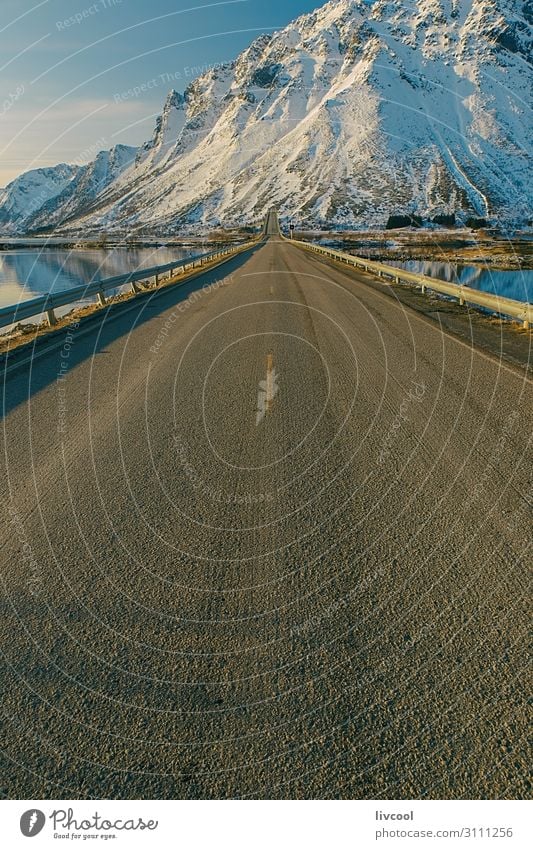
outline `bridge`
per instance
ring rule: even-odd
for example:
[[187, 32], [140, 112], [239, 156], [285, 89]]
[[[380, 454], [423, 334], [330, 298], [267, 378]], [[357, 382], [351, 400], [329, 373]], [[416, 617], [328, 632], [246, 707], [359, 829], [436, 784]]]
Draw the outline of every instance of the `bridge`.
[[[225, 254], [196, 261], [196, 267], [155, 270], [153, 280], [122, 302], [103, 304], [83, 321], [59, 327], [5, 358], [3, 376], [2, 623], [6, 793], [17, 798], [492, 798], [525, 796], [527, 720], [525, 689], [529, 533], [531, 404], [525, 331], [509, 333], [459, 302], [443, 301], [341, 257], [283, 238], [273, 209], [258, 240]], [[50, 301], [29, 309], [58, 310]]]

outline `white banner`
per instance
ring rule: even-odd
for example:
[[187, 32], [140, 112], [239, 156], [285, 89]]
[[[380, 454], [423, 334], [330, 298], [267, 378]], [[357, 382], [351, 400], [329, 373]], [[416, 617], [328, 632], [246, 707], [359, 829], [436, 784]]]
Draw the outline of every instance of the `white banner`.
[[193, 847], [197, 849], [310, 849], [385, 847], [404, 847], [408, 849], [435, 849], [439, 847], [500, 847], [504, 849], [524, 849], [533, 845], [529, 822], [533, 821], [529, 802], [511, 801], [219, 801], [94, 801], [1, 801], [2, 845], [6, 847], [43, 847], [69, 845], [128, 847]]

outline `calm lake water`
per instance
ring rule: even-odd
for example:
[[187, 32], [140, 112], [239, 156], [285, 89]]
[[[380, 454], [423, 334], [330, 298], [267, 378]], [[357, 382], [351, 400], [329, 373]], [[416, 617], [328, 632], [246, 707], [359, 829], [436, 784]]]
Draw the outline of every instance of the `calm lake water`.
[[[174, 260], [207, 252], [212, 249], [208, 245], [188, 248], [124, 248], [83, 250], [45, 249], [17, 249], [0, 252], [0, 306], [6, 306], [51, 292], [63, 291], [99, 279], [127, 273], [137, 269], [166, 264]], [[448, 281], [460, 283], [482, 290], [522, 301], [533, 302], [533, 270], [506, 271], [477, 266], [458, 265], [432, 261], [394, 261], [388, 260], [387, 264]]]
[[388, 261], [387, 264], [407, 270], [450, 282], [463, 284], [472, 288], [511, 298], [520, 301], [533, 302], [533, 270], [512, 270], [508, 271], [479, 266], [470, 266], [431, 261]]
[[17, 249], [0, 252], [0, 306], [7, 306], [52, 292], [62, 291], [100, 279], [127, 273], [138, 269], [167, 264], [174, 260], [209, 252], [213, 248], [200, 246], [196, 248], [124, 248], [83, 250], [45, 249]]

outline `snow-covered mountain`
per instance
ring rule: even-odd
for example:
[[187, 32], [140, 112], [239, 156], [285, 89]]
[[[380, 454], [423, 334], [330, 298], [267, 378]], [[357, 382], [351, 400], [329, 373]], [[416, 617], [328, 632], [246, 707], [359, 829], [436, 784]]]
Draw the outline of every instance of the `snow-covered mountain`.
[[[269, 206], [277, 205], [283, 215], [309, 225], [349, 225], [384, 224], [390, 214], [415, 213], [426, 217], [454, 213], [518, 222], [532, 218], [526, 202], [531, 193], [530, 127], [533, 2], [516, 0], [335, 0], [274, 34], [259, 37], [236, 61], [198, 77], [182, 94], [170, 92], [152, 139], [114, 170], [108, 169], [106, 182], [90, 179], [90, 190], [77, 190], [91, 169], [97, 172], [100, 155], [84, 174], [74, 173], [67, 185], [24, 219], [26, 228], [62, 225], [71, 228], [141, 228], [171, 231], [197, 225], [244, 224], [261, 218]], [[7, 206], [15, 192], [12, 183], [0, 198], [0, 221], [13, 221]]]
[[87, 213], [95, 199], [101, 200], [105, 195], [105, 191], [135, 160], [138, 148], [118, 145], [110, 150], [100, 152], [92, 162], [82, 166], [60, 165], [54, 168], [36, 169], [21, 175], [0, 192], [0, 226], [4, 232], [28, 232], [57, 226]]
[[28, 223], [32, 229], [59, 225], [63, 222], [68, 222], [91, 209], [96, 198], [100, 204], [105, 196], [106, 189], [134, 162], [137, 152], [137, 148], [123, 145], [118, 145], [109, 150], [100, 152], [92, 162], [85, 166], [81, 167], [73, 178], [64, 188], [60, 194], [46, 202], [32, 217]]
[[4, 189], [0, 189], [0, 228], [15, 231], [25, 229], [26, 221], [49, 201], [55, 199], [76, 176], [79, 170], [76, 166], [62, 164], [55, 167], [43, 168], [32, 170], [21, 175], [13, 181]]

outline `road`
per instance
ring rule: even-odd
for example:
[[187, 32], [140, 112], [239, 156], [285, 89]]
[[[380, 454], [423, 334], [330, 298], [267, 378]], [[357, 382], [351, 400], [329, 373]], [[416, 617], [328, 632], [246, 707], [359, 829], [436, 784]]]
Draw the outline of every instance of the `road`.
[[12, 798], [520, 798], [527, 795], [526, 653], [530, 482], [531, 384], [517, 370], [465, 344], [363, 276], [280, 240], [273, 217], [266, 244], [191, 283], [140, 300], [83, 329], [4, 381], [2, 569], [3, 722], [4, 732], [3, 794]]

